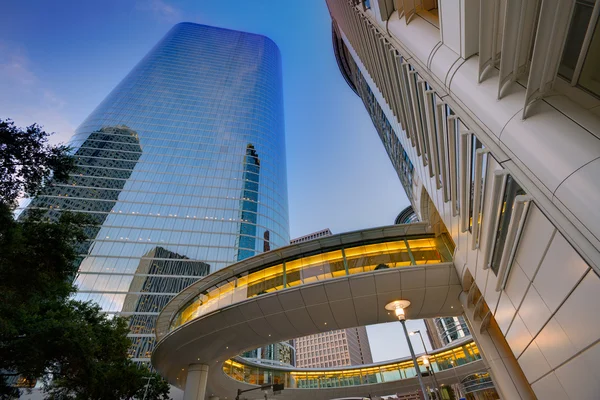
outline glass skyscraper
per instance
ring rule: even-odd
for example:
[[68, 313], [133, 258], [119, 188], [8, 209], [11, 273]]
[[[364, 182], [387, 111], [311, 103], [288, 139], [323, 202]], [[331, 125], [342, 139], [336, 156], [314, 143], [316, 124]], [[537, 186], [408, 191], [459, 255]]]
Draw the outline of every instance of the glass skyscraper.
[[131, 356], [135, 361], [148, 362], [154, 343], [154, 322], [159, 312], [174, 295], [202, 276], [260, 252], [289, 244], [288, 212], [280, 52], [268, 37], [189, 23], [181, 23], [172, 28], [78, 128], [70, 143], [77, 157], [78, 169], [66, 184], [48, 188], [28, 206], [45, 209], [52, 214], [72, 210], [89, 214], [97, 225], [88, 229], [90, 240], [81, 246], [82, 258], [76, 280], [79, 299], [97, 301], [106, 312], [130, 317], [132, 343]]

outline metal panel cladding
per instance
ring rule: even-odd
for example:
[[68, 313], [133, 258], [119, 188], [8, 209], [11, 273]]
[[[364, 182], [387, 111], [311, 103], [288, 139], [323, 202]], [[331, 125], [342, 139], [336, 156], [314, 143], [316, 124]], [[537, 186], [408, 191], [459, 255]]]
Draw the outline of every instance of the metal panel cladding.
[[289, 243], [288, 212], [280, 52], [274, 42], [264, 36], [189, 23], [181, 23], [172, 28], [78, 128], [71, 142], [80, 167], [67, 184], [52, 187], [33, 200], [29, 207], [45, 208], [55, 215], [63, 210], [74, 210], [87, 213], [95, 219], [97, 226], [89, 229], [90, 242], [81, 245], [82, 259], [76, 281], [80, 299], [97, 301], [106, 312], [129, 316], [134, 344], [130, 355], [137, 361], [148, 361], [154, 342], [154, 323], [159, 311], [178, 292], [201, 277], [242, 259]]

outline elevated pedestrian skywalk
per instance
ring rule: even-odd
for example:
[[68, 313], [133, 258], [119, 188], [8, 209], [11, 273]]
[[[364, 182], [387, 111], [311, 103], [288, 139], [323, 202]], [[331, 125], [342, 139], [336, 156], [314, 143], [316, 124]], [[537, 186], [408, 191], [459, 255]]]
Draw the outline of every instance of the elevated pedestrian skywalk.
[[[223, 362], [222, 369], [214, 369], [209, 374], [207, 391], [209, 395], [218, 393], [229, 398], [234, 398], [236, 388], [245, 389], [268, 383], [283, 383], [285, 388], [281, 395], [287, 399], [296, 399], [309, 398], [313, 400], [325, 400], [337, 398], [379, 396], [397, 393], [416, 392], [419, 388], [413, 363], [410, 357], [367, 365], [317, 369], [293, 368], [266, 366], [237, 357]], [[455, 342], [450, 346], [437, 350], [429, 355], [430, 364], [440, 385], [448, 385], [455, 384], [482, 371], [485, 367], [477, 347], [470, 337], [464, 340]], [[423, 376], [428, 386], [435, 387], [430, 377]], [[422, 363], [421, 355], [418, 356], [421, 369], [426, 374], [426, 368]]]
[[326, 331], [394, 321], [397, 317], [384, 309], [386, 304], [397, 299], [410, 300], [411, 306], [405, 310], [407, 319], [460, 315], [462, 310], [458, 297], [462, 289], [452, 261], [453, 245], [444, 235], [435, 236], [424, 222], [383, 227], [335, 235], [289, 246], [255, 256], [212, 274], [185, 289], [164, 308], [157, 321], [157, 338], [159, 342], [152, 356], [153, 366], [174, 385], [184, 388], [190, 365], [200, 364], [209, 366], [212, 375], [230, 360], [245, 351], [272, 343]]

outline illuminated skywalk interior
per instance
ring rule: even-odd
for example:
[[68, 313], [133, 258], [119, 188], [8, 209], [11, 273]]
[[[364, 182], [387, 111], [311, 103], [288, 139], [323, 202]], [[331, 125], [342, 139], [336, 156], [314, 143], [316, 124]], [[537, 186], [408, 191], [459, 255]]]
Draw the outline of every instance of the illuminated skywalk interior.
[[252, 272], [246, 272], [220, 282], [197, 295], [182, 308], [168, 326], [170, 331], [194, 319], [220, 308], [257, 296], [291, 287], [334, 278], [378, 270], [428, 264], [436, 264], [451, 261], [451, 255], [443, 236], [423, 235], [423, 237], [405, 238], [371, 244], [347, 246], [334, 250], [290, 260]]
[[462, 310], [458, 298], [462, 288], [452, 261], [453, 245], [444, 235], [434, 236], [426, 223], [397, 225], [341, 234], [289, 246], [255, 256], [212, 274], [185, 289], [165, 307], [157, 322], [158, 345], [152, 356], [153, 366], [174, 385], [184, 388], [189, 364], [210, 365], [211, 383], [216, 369], [222, 376], [222, 363], [249, 349], [292, 338], [338, 329], [395, 321], [395, 315], [390, 315], [383, 307], [390, 301], [400, 298], [410, 300], [412, 304], [406, 311], [407, 318], [412, 319], [461, 314]]
[[[239, 357], [225, 361], [223, 365], [223, 373], [227, 378], [253, 385], [262, 385], [268, 383], [283, 383], [286, 389], [319, 389], [367, 385], [400, 381], [417, 377], [411, 357], [406, 357], [401, 359], [366, 365], [338, 368], [311, 369], [301, 368], [267, 367], [263, 365], [251, 362]], [[481, 357], [475, 343], [469, 338], [439, 350], [429, 355], [430, 366], [437, 373], [479, 361]], [[465, 368], [460, 371], [461, 376], [468, 376], [473, 368]], [[422, 357], [418, 357], [418, 361], [422, 371], [426, 371]], [[456, 374], [455, 379], [451, 382], [456, 384]], [[480, 363], [475, 364], [480, 367]]]
[[[270, 383], [283, 383], [285, 388], [285, 397], [294, 399], [307, 398], [314, 400], [348, 397], [368, 397], [368, 395], [386, 395], [402, 392], [416, 391], [418, 387], [415, 370], [410, 357], [373, 364], [340, 368], [310, 369], [298, 368], [268, 367], [237, 357], [224, 362], [221, 370], [214, 370], [209, 376], [208, 391], [213, 394], [220, 394], [220, 398], [235, 396], [235, 390]], [[429, 359], [439, 384], [445, 386], [461, 382], [465, 391], [486, 390], [491, 384], [478, 348], [470, 338], [454, 343], [429, 355]], [[434, 386], [419, 355], [418, 359], [421, 371], [425, 374], [424, 378], [430, 388]]]

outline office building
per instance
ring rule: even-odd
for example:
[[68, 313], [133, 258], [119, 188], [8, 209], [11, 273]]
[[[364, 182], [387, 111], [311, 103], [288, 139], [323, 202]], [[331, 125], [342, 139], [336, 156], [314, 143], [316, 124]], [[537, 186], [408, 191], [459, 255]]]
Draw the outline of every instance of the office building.
[[296, 362], [297, 358], [294, 340], [289, 340], [280, 342], [267, 344], [252, 350], [241, 353], [240, 356], [246, 360], [258, 364], [266, 366], [279, 366], [288, 367], [297, 366]]
[[156, 318], [164, 305], [183, 289], [203, 276], [261, 252], [289, 244], [281, 65], [280, 51], [271, 40], [263, 36], [189, 23], [181, 23], [172, 28], [77, 129], [70, 143], [76, 152], [78, 168], [67, 183], [48, 188], [31, 203], [30, 207], [46, 209], [54, 213], [69, 210], [89, 214], [97, 224], [88, 231], [89, 239], [80, 249], [82, 259], [76, 281], [78, 299], [98, 302], [106, 313], [130, 317], [133, 361], [147, 362], [154, 346]]
[[433, 349], [437, 349], [448, 345], [457, 340], [462, 339], [471, 335], [470, 331], [464, 317], [460, 316], [455, 316], [453, 317], [442, 317], [427, 319], [424, 320], [427, 330], [428, 338]]
[[418, 222], [419, 220], [417, 215], [414, 210], [412, 206], [408, 206], [405, 208], [399, 213], [394, 222], [396, 224], [405, 224], [409, 223]]
[[295, 346], [297, 358], [296, 363], [296, 367], [311, 368], [325, 368], [365, 364], [370, 364], [373, 362], [366, 327], [358, 327], [321, 333], [295, 339]]
[[333, 234], [332, 233], [329, 228], [327, 228], [320, 231], [316, 232], [293, 239], [290, 242], [290, 244], [294, 244], [304, 242], [322, 237], [330, 236]]
[[413, 182], [407, 193], [419, 220], [427, 222], [439, 236], [447, 234], [455, 245], [453, 260], [463, 291], [459, 296], [471, 332], [490, 367], [489, 372], [502, 399], [594, 399], [600, 390], [600, 375], [593, 361], [600, 348], [600, 321], [595, 306], [600, 300], [600, 216], [597, 205], [600, 194], [600, 88], [598, 80], [600, 2], [589, 1], [456, 1], [326, 0], [332, 19], [335, 50], [343, 77], [363, 100], [376, 125], [392, 127], [379, 134], [394, 166], [406, 164], [403, 152], [390, 152], [390, 142], [402, 147], [414, 169], [397, 168], [403, 183]]

